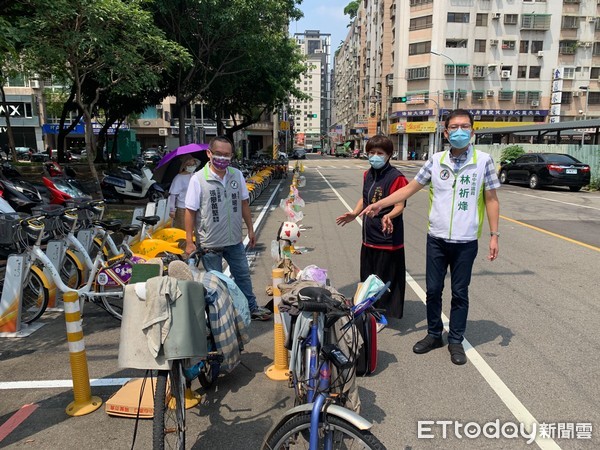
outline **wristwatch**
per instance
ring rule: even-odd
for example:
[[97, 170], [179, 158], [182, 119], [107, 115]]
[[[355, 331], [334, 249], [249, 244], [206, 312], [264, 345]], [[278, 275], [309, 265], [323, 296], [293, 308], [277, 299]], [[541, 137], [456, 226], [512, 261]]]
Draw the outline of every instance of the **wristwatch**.
[[497, 231], [491, 231], [490, 234], [490, 236], [495, 236], [499, 237], [500, 235], [501, 234]]

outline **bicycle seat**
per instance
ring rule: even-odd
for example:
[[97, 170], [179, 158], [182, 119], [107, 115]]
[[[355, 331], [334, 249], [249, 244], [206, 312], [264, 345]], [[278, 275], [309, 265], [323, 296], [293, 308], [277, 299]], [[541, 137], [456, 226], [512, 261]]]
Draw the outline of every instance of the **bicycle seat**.
[[151, 225], [151, 226], [155, 225], [160, 221], [160, 217], [156, 215], [152, 216], [137, 216], [136, 219], [147, 225]]
[[111, 220], [109, 221], [94, 221], [93, 224], [101, 227], [108, 231], [114, 232], [119, 230], [120, 229], [121, 229], [122, 222], [118, 220]]
[[320, 302], [324, 301], [331, 300], [331, 293], [327, 289], [319, 287], [305, 287], [298, 292], [298, 296], [299, 300], [307, 300]]
[[121, 227], [120, 231], [124, 234], [128, 236], [132, 237], [138, 234], [140, 230], [140, 227], [136, 225], [128, 225]]

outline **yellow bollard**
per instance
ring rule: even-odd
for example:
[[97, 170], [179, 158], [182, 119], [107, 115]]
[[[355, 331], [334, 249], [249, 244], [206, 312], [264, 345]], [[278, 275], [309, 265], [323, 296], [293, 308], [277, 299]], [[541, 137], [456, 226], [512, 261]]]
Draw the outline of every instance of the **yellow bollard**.
[[303, 173], [304, 171], [304, 167], [303, 163], [300, 163], [300, 173]]
[[85, 346], [81, 324], [81, 316], [78, 295], [76, 292], [65, 292], [63, 297], [67, 334], [67, 338], [70, 355], [71, 372], [73, 381], [74, 401], [67, 406], [66, 413], [71, 416], [80, 416], [88, 414], [100, 408], [102, 401], [99, 397], [92, 397], [90, 384]]
[[270, 366], [266, 370], [266, 375], [271, 379], [277, 381], [284, 381], [289, 379], [288, 355], [288, 351], [285, 347], [285, 338], [282, 321], [279, 311], [279, 306], [281, 302], [281, 293], [278, 287], [284, 280], [284, 270], [280, 268], [276, 268], [272, 270], [273, 286], [274, 323], [274, 364]]

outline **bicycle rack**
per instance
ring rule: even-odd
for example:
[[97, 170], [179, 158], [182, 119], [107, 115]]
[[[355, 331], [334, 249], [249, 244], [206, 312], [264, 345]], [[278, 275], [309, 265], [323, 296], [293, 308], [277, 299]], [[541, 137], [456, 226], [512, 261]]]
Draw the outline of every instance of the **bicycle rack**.
[[14, 254], [9, 256], [6, 267], [6, 272], [2, 292], [0, 299], [0, 337], [27, 337], [40, 328], [45, 324], [38, 321], [31, 324], [25, 325], [21, 323], [21, 315], [23, 288], [25, 273], [24, 269], [26, 265], [25, 260], [27, 256]]

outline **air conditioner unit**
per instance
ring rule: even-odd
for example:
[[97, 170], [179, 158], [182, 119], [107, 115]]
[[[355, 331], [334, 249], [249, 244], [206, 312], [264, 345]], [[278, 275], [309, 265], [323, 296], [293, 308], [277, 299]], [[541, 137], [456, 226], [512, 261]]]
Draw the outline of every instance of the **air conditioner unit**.
[[572, 93], [572, 97], [578, 97], [582, 94], [578, 91], [573, 91]]
[[501, 73], [501, 78], [510, 78], [511, 75], [511, 71], [509, 70], [502, 70]]
[[497, 46], [498, 44], [498, 40], [496, 39], [491, 39], [490, 41], [490, 45], [493, 46]]
[[590, 48], [592, 46], [592, 42], [585, 42], [584, 45], [585, 48]]
[[491, 18], [496, 20], [501, 18], [501, 13], [493, 13]]
[[168, 129], [166, 128], [159, 128], [158, 131], [159, 136], [167, 136], [168, 134]]
[[533, 107], [539, 107], [539, 100], [533, 100], [530, 105]]
[[596, 21], [596, 17], [592, 16], [588, 16], [590, 17], [587, 17], [587, 21], [592, 23]]
[[40, 87], [40, 83], [38, 79], [31, 79], [30, 82], [30, 87], [34, 89], [38, 89]]
[[495, 93], [494, 90], [487, 90], [486, 92], [486, 96], [489, 97], [493, 97]]
[[544, 52], [542, 51], [538, 51], [537, 53], [537, 57], [541, 57], [540, 58], [544, 56]]
[[161, 104], [159, 104], [154, 107], [158, 110], [162, 110], [163, 109], [163, 105]]

